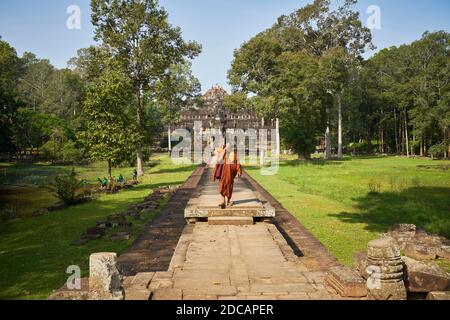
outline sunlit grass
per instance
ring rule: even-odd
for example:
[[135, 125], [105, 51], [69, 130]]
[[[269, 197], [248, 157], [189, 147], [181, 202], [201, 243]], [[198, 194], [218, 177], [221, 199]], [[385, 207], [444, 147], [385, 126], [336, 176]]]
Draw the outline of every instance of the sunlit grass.
[[[88, 258], [91, 253], [107, 251], [121, 253], [130, 246], [144, 225], [153, 218], [154, 212], [147, 213], [142, 221], [129, 220], [133, 222], [132, 236], [130, 240], [119, 242], [112, 242], [105, 240], [97, 240], [80, 247], [71, 246], [72, 242], [80, 237], [87, 228], [95, 226], [96, 222], [113, 213], [119, 213], [127, 208], [131, 204], [142, 201], [154, 189], [163, 185], [178, 185], [183, 183], [193, 171], [193, 166], [174, 166], [166, 155], [157, 155], [151, 159], [157, 164], [141, 179], [141, 184], [132, 189], [112, 195], [103, 195], [92, 202], [36, 217], [19, 219], [0, 225], [0, 299], [46, 299], [51, 292], [63, 285], [67, 277], [66, 268], [71, 265], [77, 265], [81, 267], [83, 276], [88, 275]], [[91, 177], [95, 177], [97, 173], [91, 172]]]
[[390, 225], [397, 223], [413, 223], [428, 231], [450, 237], [450, 172], [436, 166], [449, 165], [450, 161], [435, 161], [395, 157], [377, 158], [346, 158], [341, 161], [316, 161], [306, 162], [296, 160], [292, 157], [282, 159], [278, 175], [272, 176], [263, 176], [258, 168], [249, 168], [248, 172], [277, 199], [334, 254], [343, 264], [352, 265], [354, 254], [359, 251], [365, 250], [368, 242], [386, 232]]

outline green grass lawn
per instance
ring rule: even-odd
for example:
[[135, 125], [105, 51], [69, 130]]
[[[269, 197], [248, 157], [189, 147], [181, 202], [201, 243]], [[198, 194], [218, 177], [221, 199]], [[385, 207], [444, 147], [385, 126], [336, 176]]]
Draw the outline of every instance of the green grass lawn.
[[[259, 169], [254, 167], [247, 168], [248, 173], [276, 198], [344, 264], [352, 266], [354, 254], [359, 251], [365, 250], [368, 242], [387, 230], [390, 225], [397, 223], [412, 223], [430, 232], [437, 233], [450, 238], [450, 172], [444, 167], [450, 165], [450, 161], [436, 161], [387, 157], [385, 158], [346, 158], [341, 161], [317, 161], [305, 162], [287, 158], [281, 160], [279, 174], [272, 176], [262, 176]], [[445, 263], [441, 263], [446, 269], [450, 269]]]
[[[0, 299], [46, 299], [51, 292], [64, 284], [67, 278], [66, 270], [69, 265], [77, 265], [81, 267], [83, 277], [88, 275], [88, 263], [89, 255], [94, 252], [116, 252], [120, 254], [130, 246], [144, 225], [154, 217], [155, 212], [150, 212], [146, 214], [143, 221], [139, 222], [132, 220], [133, 224], [132, 236], [129, 241], [113, 242], [102, 240], [92, 241], [85, 245], [78, 247], [69, 245], [75, 240], [79, 238], [87, 228], [95, 226], [96, 222], [113, 213], [119, 213], [125, 209], [131, 204], [142, 201], [153, 189], [163, 185], [178, 185], [183, 183], [193, 171], [194, 166], [179, 166], [173, 165], [167, 155], [157, 155], [151, 159], [155, 164], [141, 180], [141, 184], [130, 190], [123, 191], [113, 195], [103, 195], [89, 203], [35, 217], [17, 219], [1, 224], [0, 230]], [[93, 180], [106, 169], [95, 167], [76, 168], [81, 177]], [[71, 168], [45, 166], [44, 164], [35, 166], [36, 171], [54, 172]], [[129, 175], [130, 170], [118, 169], [114, 174], [123, 173]], [[15, 166], [8, 166], [4, 164], [1, 169], [7, 169], [20, 170]], [[26, 164], [27, 172], [33, 173], [33, 166]]]

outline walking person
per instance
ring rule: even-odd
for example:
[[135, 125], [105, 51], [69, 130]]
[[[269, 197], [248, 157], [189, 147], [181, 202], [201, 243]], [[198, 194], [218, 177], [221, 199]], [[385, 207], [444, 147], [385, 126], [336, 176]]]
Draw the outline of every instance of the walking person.
[[233, 193], [234, 181], [236, 176], [241, 177], [242, 173], [241, 165], [238, 162], [237, 156], [236, 152], [232, 152], [228, 155], [226, 148], [222, 148], [218, 150], [218, 160], [214, 171], [213, 178], [213, 182], [219, 179], [219, 191], [224, 201], [218, 206], [223, 209], [234, 206], [232, 201], [231, 201]]

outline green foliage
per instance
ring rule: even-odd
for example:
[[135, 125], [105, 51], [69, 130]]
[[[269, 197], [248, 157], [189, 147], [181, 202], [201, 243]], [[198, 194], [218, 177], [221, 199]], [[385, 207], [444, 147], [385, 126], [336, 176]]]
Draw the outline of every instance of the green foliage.
[[83, 154], [74, 141], [70, 140], [63, 141], [53, 138], [45, 144], [42, 147], [43, 158], [48, 161], [54, 164], [74, 164], [82, 162], [83, 158]]
[[437, 158], [444, 157], [444, 155], [448, 152], [450, 147], [449, 143], [445, 142], [442, 142], [442, 143], [435, 145], [431, 146], [428, 151], [430, 156], [434, 157], [432, 158]]
[[[165, 78], [170, 68], [195, 57], [201, 52], [201, 46], [194, 42], [186, 42], [182, 37], [181, 29], [172, 26], [168, 21], [168, 14], [159, 4], [157, 0], [91, 0], [91, 7], [92, 13], [91, 20], [95, 28], [95, 39], [112, 49], [115, 58], [123, 67], [128, 80], [134, 89], [136, 113], [135, 121], [137, 133], [136, 140], [137, 169], [139, 175], [143, 175], [142, 143], [144, 137], [143, 133], [146, 129], [142, 121], [143, 116], [142, 93], [149, 95], [157, 90], [157, 83]], [[173, 108], [173, 103], [169, 100], [168, 107]]]
[[[245, 103], [245, 94], [252, 93], [251, 105], [261, 117], [280, 118], [281, 136], [284, 143], [300, 155], [308, 158], [322, 136], [329, 121], [326, 110], [333, 107], [332, 95], [341, 98], [344, 89], [348, 87], [362, 54], [367, 49], [372, 47], [370, 30], [362, 26], [358, 14], [353, 7], [356, 1], [352, 0], [339, 1], [336, 7], [326, 0], [317, 0], [287, 16], [281, 16], [273, 27], [255, 36], [235, 51], [232, 66], [228, 73], [228, 78], [235, 91], [242, 92], [240, 96], [233, 95], [227, 102], [233, 109], [236, 103]], [[342, 103], [339, 103], [339, 114], [342, 110]]]
[[55, 191], [56, 197], [63, 201], [64, 203], [69, 205], [75, 203], [77, 199], [77, 192], [81, 186], [81, 183], [77, 176], [77, 173], [75, 172], [75, 168], [71, 168], [73, 169], [68, 173], [66, 173], [56, 176], [53, 185]]
[[15, 85], [20, 73], [20, 61], [14, 49], [0, 38], [0, 153], [11, 152], [15, 151], [17, 147], [14, 143], [13, 138], [13, 127], [16, 122], [17, 110], [20, 106], [20, 102], [18, 100]]
[[348, 149], [351, 150], [354, 155], [369, 154], [373, 154], [377, 149], [377, 142], [375, 141], [369, 141], [361, 140], [363, 141], [350, 143], [348, 146]]
[[79, 134], [79, 138], [84, 147], [87, 155], [94, 161], [101, 160], [108, 162], [108, 170], [111, 177], [111, 167], [116, 166], [129, 159], [138, 136], [135, 123], [130, 115], [130, 104], [132, 93], [132, 88], [130, 82], [121, 72], [116, 61], [110, 59], [108, 68], [104, 70], [97, 80], [95, 80], [87, 90], [86, 98], [83, 109], [83, 116], [86, 122], [86, 130]]

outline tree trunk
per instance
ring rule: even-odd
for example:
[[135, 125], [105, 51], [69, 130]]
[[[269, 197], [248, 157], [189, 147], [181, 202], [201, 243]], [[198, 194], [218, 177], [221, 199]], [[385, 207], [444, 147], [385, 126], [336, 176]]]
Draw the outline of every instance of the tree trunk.
[[396, 110], [394, 107], [394, 133], [396, 146], [396, 150], [397, 154], [398, 154], [400, 150], [399, 149], [398, 133], [397, 126], [397, 119]]
[[330, 160], [331, 158], [331, 132], [329, 124], [328, 123], [326, 130], [325, 136], [326, 152], [326, 160]]
[[[142, 121], [142, 110], [141, 91], [141, 87], [139, 82], [136, 86], [136, 119], [137, 129], [139, 134], [141, 133]], [[142, 146], [142, 142], [139, 137], [136, 147], [137, 165], [137, 169], [138, 177], [140, 177], [144, 175], [143, 161]]]
[[112, 178], [112, 169], [111, 160], [108, 160], [108, 175], [111, 180]]
[[407, 113], [405, 109], [404, 121], [405, 119], [405, 137], [406, 149], [406, 153], [408, 158], [410, 157], [409, 150], [409, 136], [408, 132], [407, 117]]
[[168, 142], [169, 156], [172, 150], [171, 134], [171, 125], [169, 122], [168, 129]]
[[342, 129], [342, 97], [340, 91], [337, 95], [338, 107], [338, 158], [342, 158], [343, 154], [343, 148]]

